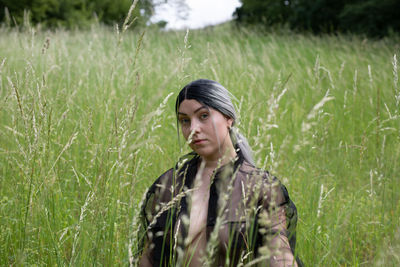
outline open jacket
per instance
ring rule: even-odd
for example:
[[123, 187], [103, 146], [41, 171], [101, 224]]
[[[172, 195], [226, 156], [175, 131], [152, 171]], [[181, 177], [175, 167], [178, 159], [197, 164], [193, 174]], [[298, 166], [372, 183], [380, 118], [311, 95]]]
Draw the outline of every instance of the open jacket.
[[[237, 266], [241, 263], [258, 266], [290, 266], [295, 262], [288, 262], [284, 255], [290, 254], [295, 255], [297, 213], [296, 207], [289, 197], [288, 192], [278, 179], [267, 172], [256, 168], [245, 160], [239, 152], [236, 160], [215, 170], [211, 181], [206, 232], [207, 243], [206, 256], [209, 266]], [[190, 194], [200, 162], [200, 157], [196, 154], [190, 153], [174, 168], [167, 171], [158, 178], [149, 189], [142, 209], [144, 250], [153, 266], [170, 266], [181, 265], [187, 242], [186, 238], [188, 230], [190, 208], [188, 195]], [[302, 265], [298, 259], [297, 264]]]

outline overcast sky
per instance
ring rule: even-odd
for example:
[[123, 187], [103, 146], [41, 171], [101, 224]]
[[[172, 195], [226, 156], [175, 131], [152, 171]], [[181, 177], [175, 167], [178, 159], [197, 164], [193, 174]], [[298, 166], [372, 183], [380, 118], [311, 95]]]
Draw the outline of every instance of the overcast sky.
[[168, 22], [167, 27], [169, 29], [181, 29], [188, 28], [193, 29], [216, 24], [227, 21], [232, 19], [232, 14], [236, 8], [240, 6], [239, 0], [184, 0], [189, 8], [187, 13], [186, 20], [179, 18], [179, 6], [167, 4], [156, 9], [156, 14], [152, 19], [153, 23], [160, 20], [164, 20]]

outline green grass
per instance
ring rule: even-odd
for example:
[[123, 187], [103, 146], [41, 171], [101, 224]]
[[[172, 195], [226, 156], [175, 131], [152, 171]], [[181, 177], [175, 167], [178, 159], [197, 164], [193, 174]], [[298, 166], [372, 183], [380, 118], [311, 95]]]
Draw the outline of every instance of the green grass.
[[124, 265], [128, 264], [130, 243], [134, 242], [135, 221], [139, 202], [146, 188], [163, 172], [173, 166], [179, 156], [189, 148], [179, 146], [174, 111], [174, 100], [181, 87], [190, 81], [199, 78], [216, 79], [236, 96], [240, 117], [239, 127], [253, 148], [257, 165], [270, 170], [286, 184], [299, 212], [298, 235], [298, 253], [307, 266], [396, 266], [400, 264], [400, 195], [399, 191], [400, 129], [399, 40], [395, 38], [376, 41], [350, 36], [308, 36], [291, 33], [272, 33], [261, 35], [249, 30], [236, 31], [227, 26], [189, 32], [185, 39], [186, 32], [160, 32], [150, 29], [145, 32], [127, 31], [120, 40], [115, 31], [98, 26], [86, 31], [38, 31], [28, 28], [19, 31], [6, 28], [0, 28], [0, 265]]

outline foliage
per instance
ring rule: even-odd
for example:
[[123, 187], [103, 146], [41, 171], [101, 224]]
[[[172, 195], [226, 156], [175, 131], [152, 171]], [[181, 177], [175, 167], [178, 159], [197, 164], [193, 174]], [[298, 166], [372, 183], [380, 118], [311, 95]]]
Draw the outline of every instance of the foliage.
[[[96, 20], [105, 24], [112, 25], [116, 23], [122, 23], [132, 3], [132, 0], [98, 0], [94, 1], [80, 0], [23, 0], [19, 1], [9, 0], [0, 0], [0, 21], [7, 21], [7, 11], [14, 21], [8, 23], [20, 25], [24, 23], [24, 16], [29, 16], [29, 20], [34, 24], [40, 24], [46, 27], [56, 27], [61, 26], [70, 28], [75, 27], [81, 28], [90, 25]], [[148, 20], [152, 12], [152, 2], [149, 0], [141, 0], [138, 5], [140, 6], [134, 10], [133, 16], [139, 18], [135, 25], [145, 24]]]
[[381, 37], [392, 32], [400, 32], [400, 18], [397, 11], [400, 10], [400, 2], [395, 0], [352, 0], [350, 1], [338, 0], [242, 0], [242, 6], [235, 10], [236, 21], [240, 24], [260, 24], [269, 27], [272, 25], [287, 24], [293, 29], [302, 30], [309, 30], [315, 33], [320, 33], [351, 32]]
[[386, 34], [390, 34], [392, 32], [400, 32], [400, 18], [399, 14], [400, 6], [400, 1], [394, 0], [370, 0], [366, 1], [356, 1], [358, 2], [345, 5], [339, 16], [340, 27], [344, 30], [359, 33], [366, 33], [375, 36], [382, 36]]
[[239, 32], [226, 26], [191, 32], [163, 32], [148, 30], [144, 36], [138, 30], [126, 31], [122, 39], [112, 30], [103, 26], [92, 27], [83, 31], [41, 31], [33, 28], [22, 31], [0, 27], [0, 228], [0, 266], [93, 266], [125, 266], [135, 254], [138, 204], [146, 188], [162, 173], [174, 165], [177, 158], [188, 149], [179, 145], [174, 110], [174, 97], [185, 83], [201, 77], [215, 79], [225, 86], [237, 97], [238, 125], [253, 148], [257, 166], [271, 171], [286, 185], [299, 212], [297, 249], [300, 257], [307, 266], [399, 266], [400, 232], [400, 194], [399, 190], [400, 128], [399, 40], [385, 38], [377, 41], [351, 36], [306, 36], [294, 33], [261, 35], [245, 29]]
[[285, 1], [267, 0], [263, 1], [248, 1], [244, 0], [241, 7], [236, 9], [235, 13], [238, 22], [244, 22], [249, 24], [253, 24], [262, 23], [270, 26], [271, 25], [279, 23], [285, 23], [291, 15], [292, 11], [289, 5], [286, 4]]

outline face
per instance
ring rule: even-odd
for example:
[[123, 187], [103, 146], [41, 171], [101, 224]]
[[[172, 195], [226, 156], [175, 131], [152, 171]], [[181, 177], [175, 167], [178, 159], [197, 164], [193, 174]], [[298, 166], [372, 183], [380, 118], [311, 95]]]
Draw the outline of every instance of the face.
[[206, 160], [217, 160], [223, 156], [227, 148], [233, 148], [232, 142], [230, 138], [228, 128], [232, 127], [233, 120], [225, 116], [217, 110], [208, 107], [195, 100], [187, 99], [180, 104], [178, 111], [178, 118], [184, 138], [189, 141], [189, 146], [198, 154]]

